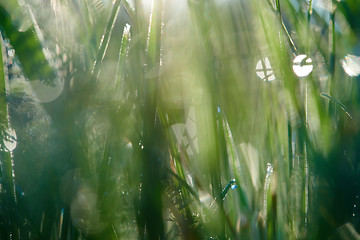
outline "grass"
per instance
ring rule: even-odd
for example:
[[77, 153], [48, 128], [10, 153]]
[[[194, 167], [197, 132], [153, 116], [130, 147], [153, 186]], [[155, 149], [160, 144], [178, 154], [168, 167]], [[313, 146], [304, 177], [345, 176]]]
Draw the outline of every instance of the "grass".
[[[194, 1], [114, 1], [89, 0], [85, 1], [62, 0], [21, 2], [0, 0], [0, 20], [2, 59], [0, 71], [0, 127], [1, 137], [0, 239], [330, 239], [344, 239], [350, 231], [351, 239], [357, 239], [360, 228], [358, 215], [359, 193], [359, 97], [358, 90], [359, 22], [360, 10], [356, 0], [332, 1], [273, 0], [239, 1], [202, 0]], [[303, 54], [309, 56], [298, 64], [298, 69], [312, 69], [309, 75], [299, 77], [293, 64], [294, 58]], [[8, 145], [12, 137], [16, 139], [16, 148], [10, 151]], [[6, 129], [15, 129], [16, 137]], [[266, 67], [265, 72], [255, 66]]]

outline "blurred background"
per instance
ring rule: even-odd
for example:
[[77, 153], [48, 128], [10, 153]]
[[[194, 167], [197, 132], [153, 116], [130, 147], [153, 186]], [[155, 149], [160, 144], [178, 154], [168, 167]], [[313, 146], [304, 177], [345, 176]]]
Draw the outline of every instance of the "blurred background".
[[356, 0], [130, 0], [0, 0], [1, 63], [0, 70], [0, 239], [347, 239], [360, 239], [360, 121], [360, 2]]

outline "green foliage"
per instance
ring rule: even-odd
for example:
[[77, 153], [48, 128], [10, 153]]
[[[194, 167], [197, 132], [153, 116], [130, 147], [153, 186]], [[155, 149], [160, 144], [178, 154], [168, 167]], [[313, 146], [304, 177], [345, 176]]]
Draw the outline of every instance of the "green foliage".
[[355, 0], [334, 1], [276, 0], [237, 1], [231, 0], [132, 1], [70, 0], [0, 1], [1, 60], [0, 75], [0, 134], [2, 138], [0, 160], [0, 239], [313, 239], [344, 238], [357, 239], [360, 228], [359, 215], [359, 111], [358, 76], [360, 72], [359, 43], [359, 6]]

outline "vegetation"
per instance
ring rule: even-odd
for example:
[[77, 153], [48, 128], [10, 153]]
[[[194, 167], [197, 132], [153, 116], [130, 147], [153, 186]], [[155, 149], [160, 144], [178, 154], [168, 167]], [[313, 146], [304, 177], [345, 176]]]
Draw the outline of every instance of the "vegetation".
[[360, 193], [360, 97], [359, 93], [360, 55], [360, 6], [357, 0], [255, 0], [251, 1], [217, 0], [140, 1], [136, 0], [50, 0], [0, 0], [1, 61], [0, 70], [0, 167], [0, 239], [360, 239], [359, 197]]

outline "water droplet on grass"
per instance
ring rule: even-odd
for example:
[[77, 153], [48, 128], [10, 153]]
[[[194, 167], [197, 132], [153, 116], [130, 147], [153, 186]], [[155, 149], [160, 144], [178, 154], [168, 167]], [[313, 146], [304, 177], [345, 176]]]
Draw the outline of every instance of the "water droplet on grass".
[[348, 75], [352, 77], [360, 75], [360, 57], [358, 56], [348, 54], [348, 55], [345, 56], [343, 60], [341, 60], [341, 63], [344, 70]]
[[230, 189], [234, 189], [233, 190], [237, 188], [236, 180], [235, 179], [231, 179], [227, 185], [226, 186], [221, 193], [220, 197], [221, 197], [222, 200], [224, 200], [224, 199], [228, 193]]
[[262, 209], [264, 219], [266, 219], [267, 213], [267, 198], [270, 188], [271, 175], [273, 174], [273, 165], [271, 163], [267, 163], [267, 173], [265, 178], [263, 198], [263, 211]]
[[14, 57], [15, 53], [15, 50], [13, 49], [9, 49], [7, 52], [9, 57]]
[[265, 57], [257, 62], [256, 67], [256, 73], [262, 80], [267, 81], [273, 81], [275, 80], [275, 76], [271, 65], [269, 60], [268, 57]]
[[293, 70], [296, 75], [300, 77], [304, 77], [309, 75], [312, 72], [313, 68], [312, 59], [307, 57], [307, 55], [302, 54], [297, 56], [296, 56], [293, 62]]
[[4, 144], [6, 148], [8, 151], [12, 151], [16, 148], [17, 144], [17, 137], [16, 133], [14, 129], [8, 129], [7, 131], [6, 129], [7, 136], [5, 140], [4, 139]]
[[271, 163], [267, 163], [267, 174], [273, 173], [273, 167]]

